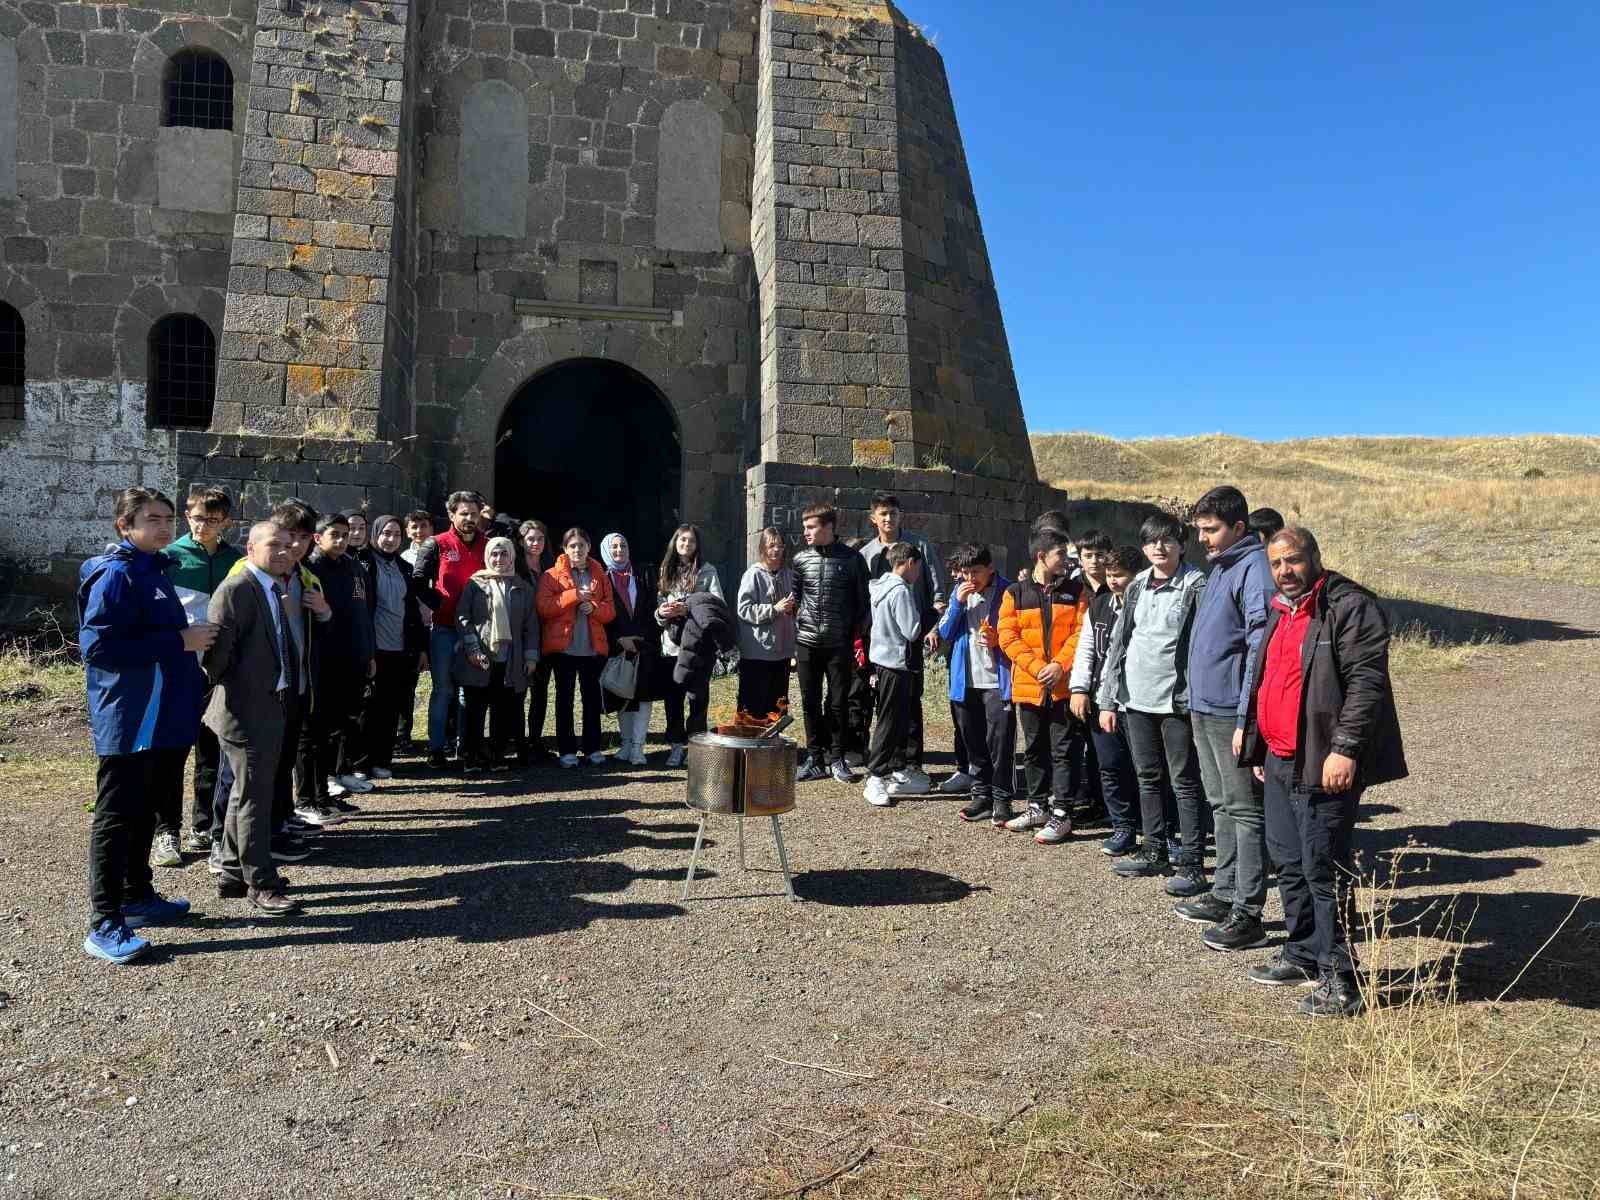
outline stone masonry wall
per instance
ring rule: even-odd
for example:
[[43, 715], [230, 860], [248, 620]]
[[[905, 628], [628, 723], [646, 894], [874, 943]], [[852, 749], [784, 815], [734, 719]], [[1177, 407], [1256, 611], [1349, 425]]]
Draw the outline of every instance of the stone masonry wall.
[[218, 384], [219, 396], [213, 430], [298, 436], [367, 437], [390, 432], [382, 414], [382, 385], [407, 37], [413, 5], [385, 0], [259, 0]]

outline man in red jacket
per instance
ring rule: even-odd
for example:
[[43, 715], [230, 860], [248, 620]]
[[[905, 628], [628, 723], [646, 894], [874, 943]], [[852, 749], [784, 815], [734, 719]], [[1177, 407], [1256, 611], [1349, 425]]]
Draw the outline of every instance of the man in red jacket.
[[1303, 528], [1285, 528], [1268, 543], [1268, 562], [1277, 588], [1253, 674], [1240, 758], [1265, 785], [1266, 836], [1270, 857], [1276, 864], [1289, 939], [1269, 962], [1249, 969], [1250, 980], [1275, 987], [1319, 980], [1317, 989], [1300, 1003], [1300, 1012], [1313, 1016], [1350, 1016], [1363, 1006], [1348, 940], [1354, 919], [1352, 833], [1364, 788], [1405, 777], [1407, 771], [1389, 671], [1390, 628], [1375, 595], [1345, 577], [1324, 569], [1315, 536]]
[[413, 570], [413, 584], [419, 602], [433, 614], [428, 655], [432, 682], [428, 722], [430, 767], [441, 768], [447, 766], [446, 729], [451, 700], [459, 687], [451, 674], [457, 635], [455, 620], [456, 606], [471, 575], [484, 569], [484, 541], [479, 535], [481, 502], [474, 492], [458, 491], [450, 495], [447, 507], [452, 528], [426, 541], [417, 554]]

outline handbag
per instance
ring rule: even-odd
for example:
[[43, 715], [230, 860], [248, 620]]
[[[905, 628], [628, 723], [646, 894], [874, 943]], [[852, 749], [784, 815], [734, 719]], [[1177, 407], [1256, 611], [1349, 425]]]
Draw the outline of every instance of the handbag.
[[632, 700], [636, 694], [638, 681], [639, 659], [637, 654], [625, 653], [607, 659], [606, 664], [601, 673], [600, 682], [603, 689], [623, 699]]

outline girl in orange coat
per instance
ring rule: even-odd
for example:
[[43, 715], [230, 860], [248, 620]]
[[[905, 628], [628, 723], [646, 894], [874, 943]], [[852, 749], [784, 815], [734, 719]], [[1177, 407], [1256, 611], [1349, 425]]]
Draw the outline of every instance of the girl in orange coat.
[[536, 604], [542, 624], [542, 651], [553, 667], [556, 684], [556, 727], [560, 766], [570, 768], [580, 764], [579, 747], [574, 730], [574, 686], [581, 692], [583, 723], [581, 753], [591, 765], [602, 765], [606, 758], [599, 750], [602, 701], [599, 682], [608, 649], [605, 625], [615, 618], [614, 596], [602, 565], [590, 559], [591, 538], [584, 529], [573, 527], [562, 538], [563, 555], [540, 577]]

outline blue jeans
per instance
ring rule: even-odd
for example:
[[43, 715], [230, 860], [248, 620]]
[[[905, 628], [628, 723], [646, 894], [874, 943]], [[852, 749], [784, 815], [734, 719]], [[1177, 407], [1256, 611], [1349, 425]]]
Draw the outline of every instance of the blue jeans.
[[429, 653], [432, 690], [429, 701], [428, 720], [429, 749], [431, 753], [446, 751], [446, 733], [449, 713], [457, 688], [452, 676], [453, 659], [457, 641], [457, 633], [453, 626], [435, 625], [430, 634]]

